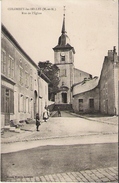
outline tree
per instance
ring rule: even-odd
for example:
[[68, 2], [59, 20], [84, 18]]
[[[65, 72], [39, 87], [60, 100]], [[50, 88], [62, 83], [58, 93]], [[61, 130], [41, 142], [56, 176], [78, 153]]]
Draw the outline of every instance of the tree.
[[39, 65], [41, 71], [50, 79], [51, 83], [48, 88], [49, 88], [49, 100], [55, 101], [54, 100], [54, 96], [58, 93], [59, 89], [58, 85], [59, 83], [59, 76], [58, 78], [59, 68], [58, 69], [57, 65], [53, 64], [49, 61], [47, 61], [41, 62], [41, 60], [38, 64], [38, 67]]

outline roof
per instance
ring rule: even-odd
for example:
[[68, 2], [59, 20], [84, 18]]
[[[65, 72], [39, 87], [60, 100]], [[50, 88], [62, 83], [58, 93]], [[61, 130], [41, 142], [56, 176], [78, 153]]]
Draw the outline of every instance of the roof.
[[73, 47], [69, 44], [65, 44], [67, 45], [58, 45], [53, 48], [53, 50], [63, 49], [67, 50], [68, 48], [68, 50], [72, 49], [74, 54], [75, 52], [74, 47]]
[[91, 79], [85, 79], [81, 82], [76, 85], [73, 86], [73, 97], [75, 95], [89, 91], [93, 89], [97, 86], [98, 86], [99, 79], [97, 76]]
[[48, 83], [51, 83], [50, 79], [44, 74], [42, 70], [41, 71], [39, 66], [38, 73], [39, 71], [39, 76], [43, 79]]
[[53, 50], [60, 50], [58, 49], [63, 50], [61, 49], [66, 50], [71, 50], [72, 48], [74, 55], [75, 53], [74, 47], [73, 47], [69, 44], [70, 42], [69, 43], [69, 38], [66, 33], [65, 28], [65, 15], [64, 13], [62, 28], [61, 33], [62, 33], [60, 37], [59, 36], [58, 45], [53, 48]]
[[92, 74], [86, 72], [76, 68], [74, 68], [74, 72], [76, 70], [83, 73], [90, 74], [88, 75], [92, 76]]
[[19, 44], [11, 34], [2, 23], [2, 31], [14, 44], [21, 52], [30, 62], [30, 63], [36, 67], [37, 69], [38, 67], [38, 66], [28, 55], [21, 47]]

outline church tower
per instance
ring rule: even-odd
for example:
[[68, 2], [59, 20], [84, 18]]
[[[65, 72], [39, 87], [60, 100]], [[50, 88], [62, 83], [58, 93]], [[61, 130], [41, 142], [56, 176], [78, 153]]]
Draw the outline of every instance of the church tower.
[[59, 75], [60, 79], [59, 86], [60, 90], [59, 91], [55, 97], [55, 103], [58, 104], [72, 104], [72, 97], [71, 88], [74, 82], [74, 56], [75, 52], [74, 48], [70, 45], [70, 41], [69, 38], [66, 33], [65, 26], [65, 8], [64, 6], [63, 22], [62, 26], [61, 35], [58, 40], [58, 45], [53, 48], [54, 52], [54, 63], [58, 66], [60, 70]]

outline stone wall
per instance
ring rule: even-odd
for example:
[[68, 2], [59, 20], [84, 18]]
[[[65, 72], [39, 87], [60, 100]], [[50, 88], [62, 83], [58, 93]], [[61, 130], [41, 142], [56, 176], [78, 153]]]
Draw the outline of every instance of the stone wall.
[[118, 63], [118, 59], [117, 54], [115, 51], [116, 50], [109, 50], [108, 52], [108, 56], [105, 57], [101, 73], [99, 85], [100, 87], [100, 112], [106, 114], [113, 115], [118, 114], [118, 70], [119, 68], [114, 65]]
[[[73, 97], [73, 108], [74, 112], [79, 113], [95, 113], [99, 112], [99, 89], [97, 86], [95, 89], [82, 93], [78, 94]], [[94, 105], [93, 109], [92, 107], [90, 107], [89, 101], [90, 99], [94, 99]], [[80, 103], [79, 105], [80, 100], [83, 100], [82, 105], [82, 110], [80, 110]]]

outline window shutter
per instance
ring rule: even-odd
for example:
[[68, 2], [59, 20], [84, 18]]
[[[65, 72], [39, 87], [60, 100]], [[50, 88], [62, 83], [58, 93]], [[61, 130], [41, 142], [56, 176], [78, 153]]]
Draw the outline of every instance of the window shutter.
[[5, 89], [2, 85], [1, 90], [1, 112], [5, 112], [5, 106], [4, 108], [5, 102]]
[[10, 90], [10, 113], [14, 113], [14, 94], [13, 90]]

